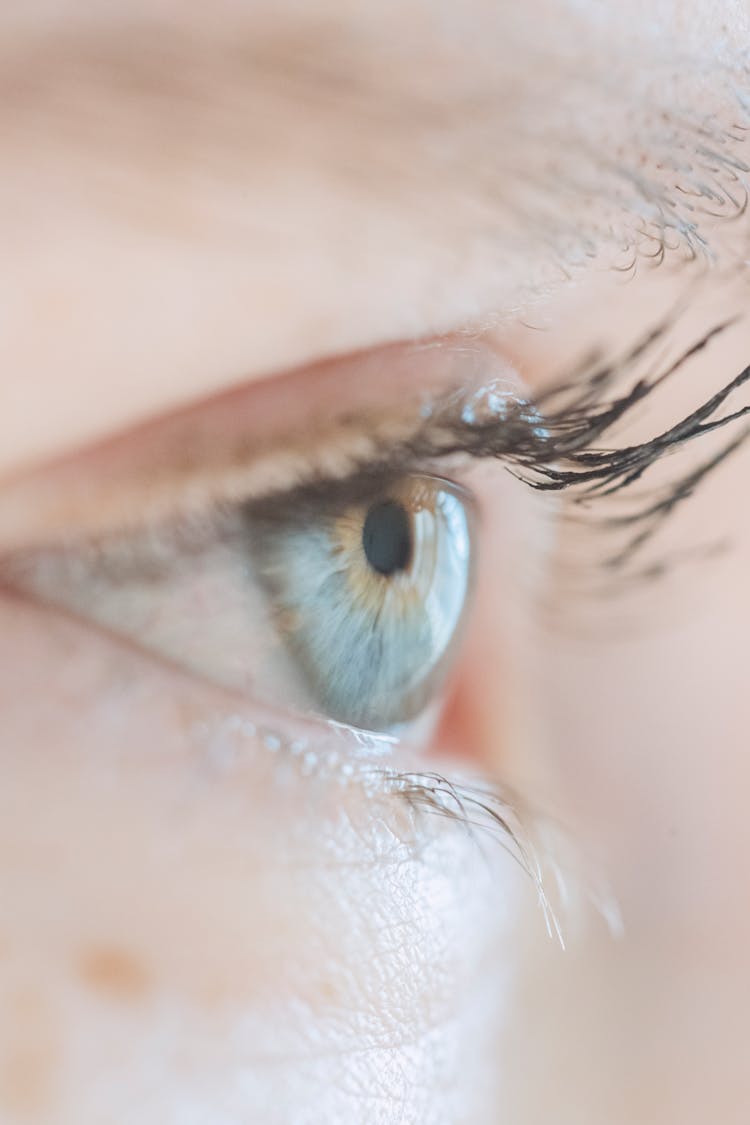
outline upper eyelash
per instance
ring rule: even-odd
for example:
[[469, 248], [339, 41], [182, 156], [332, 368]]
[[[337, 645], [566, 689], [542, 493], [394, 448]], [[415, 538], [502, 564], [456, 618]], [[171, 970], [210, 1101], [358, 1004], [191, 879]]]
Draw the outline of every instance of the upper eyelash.
[[[611, 573], [632, 578], [635, 557], [682, 501], [747, 439], [743, 429], [719, 451], [645, 497], [632, 495], [629, 511], [616, 513], [601, 503], [616, 493], [623, 494], [667, 453], [743, 417], [748, 407], [721, 416], [722, 404], [750, 378], [747, 368], [675, 425], [638, 445], [618, 446], [607, 441], [614, 429], [638, 406], [735, 322], [727, 319], [703, 334], [675, 361], [654, 376], [638, 377], [647, 364], [656, 366], [657, 353], [689, 304], [683, 300], [682, 307], [653, 326], [625, 354], [606, 362], [589, 358], [534, 400], [524, 401], [500, 384], [501, 412], [467, 410], [482, 395], [473, 386], [460, 388], [428, 402], [414, 403], [411, 413], [402, 406], [400, 414], [345, 416], [335, 421], [345, 431], [332, 456], [322, 434], [313, 434], [318, 446], [308, 451], [293, 449], [280, 474], [271, 449], [246, 449], [230, 472], [185, 479], [178, 494], [169, 486], [140, 497], [136, 507], [126, 498], [112, 517], [92, 519], [84, 538], [91, 547], [145, 533], [158, 537], [171, 529], [188, 543], [220, 518], [245, 506], [272, 514], [282, 505], [287, 508], [355, 500], [387, 486], [390, 480], [415, 472], [445, 476], [460, 471], [462, 460], [495, 458], [535, 491], [566, 494], [561, 518], [591, 520], [617, 534], [618, 544], [604, 563]], [[69, 545], [80, 548], [82, 537], [71, 532], [70, 518], [31, 546], [54, 548]], [[651, 577], [667, 568], [651, 561], [646, 571]], [[471, 353], [477, 346], [468, 335], [463, 347]]]
[[[631, 370], [673, 327], [674, 321], [667, 318], [648, 334], [619, 365], [602, 367], [581, 382], [579, 391], [574, 383], [551, 392], [551, 398], [569, 395], [568, 404], [547, 420], [555, 437], [557, 455], [554, 464], [519, 459], [520, 476], [532, 487], [542, 491], [569, 490], [572, 502], [578, 506], [620, 493], [642, 479], [643, 475], [667, 455], [693, 441], [741, 420], [750, 413], [750, 404], [725, 414], [718, 413], [730, 397], [750, 379], [749, 364], [704, 402], [673, 425], [642, 442], [617, 448], [597, 448], [595, 444], [633, 409], [686, 366], [697, 355], [738, 321], [734, 317], [711, 327], [656, 376], [637, 380], [633, 386], [618, 396], [600, 402], [595, 395]], [[750, 426], [741, 428], [722, 448], [696, 465], [691, 463], [675, 478], [657, 488], [627, 514], [606, 515], [601, 524], [607, 529], [627, 532], [625, 541], [604, 563], [612, 571], [624, 570], [678, 506], [750, 436]], [[648, 571], [652, 577], [667, 570], [663, 564], [652, 564]]]
[[[600, 444], [628, 415], [738, 321], [733, 317], [711, 327], [657, 374], [645, 378], [636, 375], [677, 324], [678, 312], [651, 326], [628, 352], [611, 362], [586, 363], [532, 401], [507, 398], [502, 416], [479, 421], [466, 418], [466, 405], [473, 395], [470, 391], [454, 392], [435, 404], [422, 424], [408, 437], [367, 461], [355, 462], [346, 476], [332, 480], [323, 474], [281, 493], [249, 501], [252, 507], [276, 506], [281, 501], [302, 507], [335, 497], [354, 499], [405, 473], [419, 471], [452, 457], [500, 459], [523, 483], [540, 492], [567, 492], [569, 502], [578, 506], [622, 492], [638, 481], [669, 452], [750, 415], [748, 404], [723, 416], [718, 413], [729, 398], [750, 379], [750, 364], [698, 407], [664, 431], [640, 443], [618, 447]], [[631, 532], [604, 564], [611, 570], [623, 571], [677, 507], [706, 477], [744, 443], [750, 432], [750, 427], [741, 430], [719, 451], [651, 494], [636, 510], [623, 515], [605, 515], [599, 522], [607, 529]], [[636, 380], [619, 394], [611, 392], [631, 375]]]

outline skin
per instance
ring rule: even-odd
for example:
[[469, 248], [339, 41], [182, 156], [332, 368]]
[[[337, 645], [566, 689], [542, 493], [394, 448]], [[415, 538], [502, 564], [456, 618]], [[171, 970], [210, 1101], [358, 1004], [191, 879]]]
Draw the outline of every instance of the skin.
[[[424, 745], [400, 748], [400, 764], [484, 771], [565, 828], [541, 848], [564, 873], [566, 953], [548, 935], [533, 886], [499, 845], [484, 846], [443, 818], [414, 815], [404, 801], [370, 789], [363, 769], [345, 779], [272, 753], [261, 737], [226, 733], [228, 720], [258, 720], [258, 708], [122, 638], [10, 590], [0, 596], [0, 889], [0, 1117], [7, 1122], [422, 1123], [738, 1123], [746, 1120], [748, 789], [745, 641], [750, 614], [744, 449], [739, 451], [662, 531], [661, 553], [732, 535], [732, 552], [623, 599], [578, 601], [557, 590], [574, 628], [549, 629], [520, 574], [550, 568], [564, 547], [601, 557], [601, 540], [551, 529], [552, 509], [487, 466], [471, 477], [484, 511], [477, 599], [445, 721]], [[1, 130], [0, 302], [5, 373], [0, 378], [0, 543], [18, 545], [17, 495], [32, 513], [70, 485], [70, 465], [99, 466], [89, 448], [146, 421], [235, 392], [255, 426], [279, 412], [271, 396], [290, 379], [321, 417], [340, 393], [320, 386], [312, 366], [357, 351], [478, 327], [536, 390], [596, 343], [629, 344], [696, 279], [697, 296], [675, 337], [676, 352], [746, 301], [746, 219], [697, 218], [678, 184], [702, 178], [693, 125], [712, 113], [712, 136], [735, 125], [748, 17], [744, 5], [666, 2], [647, 5], [499, 4], [347, 6], [311, 5], [196, 5], [156, 34], [156, 6], [29, 5], [0, 17]], [[681, 417], [746, 365], [750, 341], [742, 320], [623, 432], [623, 443]], [[687, 267], [675, 227], [691, 220], [714, 254]], [[676, 248], [656, 271], [641, 260], [663, 228]], [[351, 747], [323, 724], [310, 735], [318, 757]], [[675, 207], [648, 210], [633, 186], [633, 169]], [[641, 263], [628, 280], [611, 271], [635, 245]], [[199, 95], [188, 98], [175, 75], [199, 75]], [[162, 43], [154, 64], [127, 45]], [[107, 513], [74, 516], [80, 536]], [[347, 378], [367, 384], [371, 371], [354, 366]], [[720, 149], [742, 158], [741, 139]]]

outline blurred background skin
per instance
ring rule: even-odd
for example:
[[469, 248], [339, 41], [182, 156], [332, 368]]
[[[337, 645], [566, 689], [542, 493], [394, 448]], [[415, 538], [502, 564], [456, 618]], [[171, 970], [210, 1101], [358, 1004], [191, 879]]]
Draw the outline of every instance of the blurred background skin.
[[[748, 709], [745, 670], [748, 599], [747, 455], [740, 449], [662, 532], [661, 550], [731, 537], [731, 552], [630, 597], [586, 606], [582, 626], [548, 633], [535, 621], [511, 621], [502, 565], [479, 576], [483, 611], [467, 638], [452, 740], [561, 821], [607, 883], [624, 921], [619, 937], [576, 888], [588, 879], [571, 863], [565, 953], [547, 935], [533, 891], [499, 847], [485, 854], [450, 824], [411, 821], [403, 809], [353, 783], [342, 791], [294, 774], [282, 784], [262, 746], [229, 775], [209, 770], [191, 733], [199, 720], [243, 705], [91, 628], [7, 594], [0, 599], [0, 1120], [4, 1123], [491, 1123], [583, 1125], [748, 1121]], [[745, 3], [467, 3], [329, 4], [298, 4], [26, 4], [0, 15], [0, 339], [0, 525], [19, 480], [43, 488], [52, 460], [163, 411], [330, 356], [480, 324], [536, 388], [593, 345], [633, 340], [698, 277], [677, 349], [746, 304], [747, 221], [720, 194], [706, 207], [706, 189], [732, 167], [741, 204], [748, 14]], [[640, 434], [680, 417], [748, 363], [750, 336], [743, 321], [692, 365], [668, 402], [648, 406], [633, 423]], [[488, 557], [506, 556], [507, 520], [535, 520], [529, 496], [507, 498], [482, 478]], [[645, 251], [662, 234], [669, 245], [710, 244], [692, 263], [676, 248], [659, 267], [616, 273], [625, 246]], [[513, 682], [512, 703], [499, 712], [498, 669]]]

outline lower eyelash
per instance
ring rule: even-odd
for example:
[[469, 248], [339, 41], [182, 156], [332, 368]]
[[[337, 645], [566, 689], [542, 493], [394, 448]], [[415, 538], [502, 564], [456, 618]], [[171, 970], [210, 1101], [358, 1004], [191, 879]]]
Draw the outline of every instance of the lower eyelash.
[[557, 825], [527, 807], [518, 794], [494, 781], [463, 777], [450, 779], [437, 771], [396, 769], [390, 762], [395, 739], [387, 735], [381, 736], [327, 721], [325, 745], [298, 733], [291, 737], [280, 728], [236, 714], [199, 722], [192, 734], [201, 753], [205, 753], [212, 768], [224, 774], [240, 765], [246, 744], [260, 741], [267, 751], [309, 780], [316, 779], [326, 785], [361, 785], [370, 799], [394, 799], [404, 804], [413, 818], [433, 818], [468, 834], [481, 849], [486, 841], [508, 853], [534, 888], [549, 936], [565, 949], [567, 927], [579, 924], [585, 912], [591, 910], [603, 919], [615, 937], [622, 928], [617, 901], [599, 875], [594, 872], [568, 836]]
[[529, 808], [515, 792], [496, 783], [450, 779], [439, 773], [420, 771], [387, 774], [387, 783], [408, 802], [416, 813], [445, 818], [474, 835], [479, 843], [483, 837], [501, 845], [518, 864], [535, 889], [549, 936], [565, 950], [568, 930], [587, 924], [591, 912], [603, 923], [613, 939], [623, 937], [624, 925], [619, 904], [606, 878], [586, 857], [563, 829], [540, 813]]

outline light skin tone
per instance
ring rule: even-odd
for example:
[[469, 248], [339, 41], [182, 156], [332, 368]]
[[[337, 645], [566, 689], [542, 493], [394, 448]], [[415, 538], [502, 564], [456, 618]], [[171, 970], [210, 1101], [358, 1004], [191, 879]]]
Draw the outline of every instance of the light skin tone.
[[[475, 597], [442, 710], [387, 751], [395, 767], [485, 782], [522, 810], [520, 831], [538, 847], [551, 908], [566, 942], [549, 935], [536, 884], [506, 850], [503, 830], [475, 834], [372, 781], [372, 748], [320, 718], [297, 717], [214, 674], [214, 657], [230, 645], [196, 584], [175, 612], [193, 647], [157, 645], [128, 612], [114, 617], [4, 578], [0, 604], [0, 998], [0, 1120], [17, 1123], [427, 1123], [441, 1125], [745, 1122], [747, 1102], [747, 689], [747, 451], [741, 444], [660, 529], [629, 570], [612, 582], [603, 564], [616, 542], [600, 525], [571, 523], [565, 497], [536, 494], [493, 463], [441, 470], [473, 490], [481, 513]], [[656, 374], [724, 319], [737, 320], [598, 445], [639, 443], [683, 419], [747, 365], [745, 177], [747, 9], [738, 3], [579, 4], [315, 4], [163, 6], [31, 5], [1, 16], [0, 337], [0, 553], [38, 551], [64, 538], [72, 551], [99, 530], [135, 526], [212, 491], [236, 498], [254, 451], [332, 455], [339, 413], [385, 411], [390, 423], [438, 373], [432, 354], [461, 356], [469, 338], [494, 373], [517, 372], [525, 396], [541, 393], [596, 347], [620, 356], [681, 301], [685, 308], [637, 374]], [[742, 420], [659, 465], [641, 487], [679, 475], [741, 433]], [[660, 581], [630, 582], [636, 569], [688, 555]], [[239, 450], [243, 473], [232, 476], [217, 450]], [[303, 736], [315, 757], [287, 752]]]

